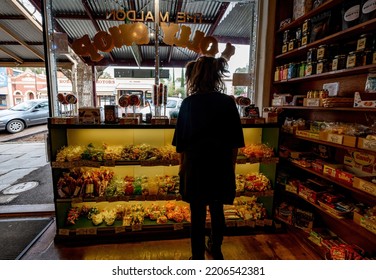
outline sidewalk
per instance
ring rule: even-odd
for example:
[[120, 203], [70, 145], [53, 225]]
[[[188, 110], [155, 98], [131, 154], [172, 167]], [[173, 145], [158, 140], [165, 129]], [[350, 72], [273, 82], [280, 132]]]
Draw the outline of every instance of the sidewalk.
[[50, 211], [54, 211], [53, 200], [52, 177], [50, 166], [46, 156], [46, 144], [43, 142], [30, 143], [22, 142], [13, 142], [16, 138], [46, 131], [46, 126], [39, 126], [25, 130], [24, 135], [0, 135], [0, 214], [9, 213]]

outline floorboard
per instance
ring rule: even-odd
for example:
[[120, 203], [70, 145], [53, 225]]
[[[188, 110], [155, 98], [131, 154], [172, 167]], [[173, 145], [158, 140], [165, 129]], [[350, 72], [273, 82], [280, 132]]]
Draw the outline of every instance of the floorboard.
[[[54, 242], [56, 227], [54, 222], [29, 251], [27, 251], [21, 259], [24, 260], [187, 260], [190, 256], [190, 242], [189, 238], [168, 240], [135, 242], [106, 244], [97, 244], [81, 246], [77, 245], [68, 245]], [[235, 236], [226, 236], [222, 247], [224, 256], [226, 260], [316, 260], [321, 259], [318, 255], [307, 246], [302, 245], [301, 242], [297, 242], [296, 237], [288, 233], [277, 233]], [[206, 258], [211, 259], [208, 254]]]

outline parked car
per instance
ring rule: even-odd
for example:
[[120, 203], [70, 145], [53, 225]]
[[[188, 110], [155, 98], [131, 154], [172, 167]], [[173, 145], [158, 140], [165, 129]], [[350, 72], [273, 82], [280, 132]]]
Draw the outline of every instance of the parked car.
[[[166, 116], [169, 117], [173, 112], [175, 116], [179, 111], [181, 104], [183, 100], [182, 98], [174, 97], [169, 97], [167, 98], [166, 111]], [[155, 108], [153, 104], [151, 104], [151, 107], [147, 106], [140, 110], [140, 113], [142, 113], [142, 119], [145, 123], [146, 119], [146, 114], [151, 113], [153, 117], [155, 114]], [[164, 108], [162, 105], [161, 112], [163, 115], [164, 113]]]
[[47, 99], [35, 99], [31, 100], [25, 101], [5, 110], [0, 110], [0, 130], [5, 130], [11, 133], [17, 133], [22, 131], [26, 128], [33, 125], [46, 124], [49, 116], [49, 105]]

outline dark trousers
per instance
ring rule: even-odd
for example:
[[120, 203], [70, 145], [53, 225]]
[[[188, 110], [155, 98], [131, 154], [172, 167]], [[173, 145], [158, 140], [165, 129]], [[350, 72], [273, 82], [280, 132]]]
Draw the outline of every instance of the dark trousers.
[[201, 260], [205, 259], [205, 234], [206, 212], [206, 208], [208, 204], [211, 217], [211, 239], [213, 246], [221, 248], [220, 247], [222, 244], [225, 227], [225, 221], [223, 207], [223, 203], [218, 201], [207, 202], [201, 201], [190, 202], [191, 218], [191, 243], [192, 259]]

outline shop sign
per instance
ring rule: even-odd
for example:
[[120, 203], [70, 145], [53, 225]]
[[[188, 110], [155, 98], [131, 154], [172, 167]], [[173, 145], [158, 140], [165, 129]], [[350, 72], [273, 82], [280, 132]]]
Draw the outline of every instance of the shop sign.
[[[111, 52], [113, 48], [120, 48], [123, 46], [130, 46], [133, 44], [141, 45], [150, 43], [150, 38], [148, 28], [144, 23], [140, 22], [128, 11], [127, 18], [133, 19], [134, 23], [127, 23], [116, 26], [110, 27], [108, 31], [101, 31], [97, 32], [92, 41], [87, 34], [73, 42], [72, 48], [79, 56], [89, 56], [92, 61], [97, 62], [103, 59], [103, 55], [99, 52]], [[168, 45], [182, 47], [203, 55], [214, 56], [218, 53], [218, 41], [212, 36], [205, 36], [205, 33], [199, 30], [196, 30], [192, 41], [189, 39], [191, 35], [191, 27], [184, 25], [180, 25], [176, 23], [168, 23], [163, 21], [159, 24], [163, 32], [163, 42]], [[179, 19], [182, 21], [186, 21], [193, 17], [189, 17], [185, 14], [181, 14]], [[142, 19], [154, 20], [154, 18], [148, 14]], [[166, 16], [162, 16], [163, 20], [167, 20]]]
[[[106, 13], [106, 20], [125, 21], [127, 20], [133, 22], [145, 22], [149, 21], [154, 22], [155, 18], [152, 12], [148, 11], [146, 14], [142, 10], [139, 14], [134, 10], [125, 11], [125, 10], [120, 9], [118, 10], [113, 10]], [[190, 21], [194, 23], [202, 23], [202, 13], [195, 13], [191, 15], [185, 12], [177, 12], [176, 21], [178, 23], [182, 23]], [[165, 22], [170, 22], [169, 12], [166, 12], [164, 15], [161, 11], [159, 14], [160, 21]]]

